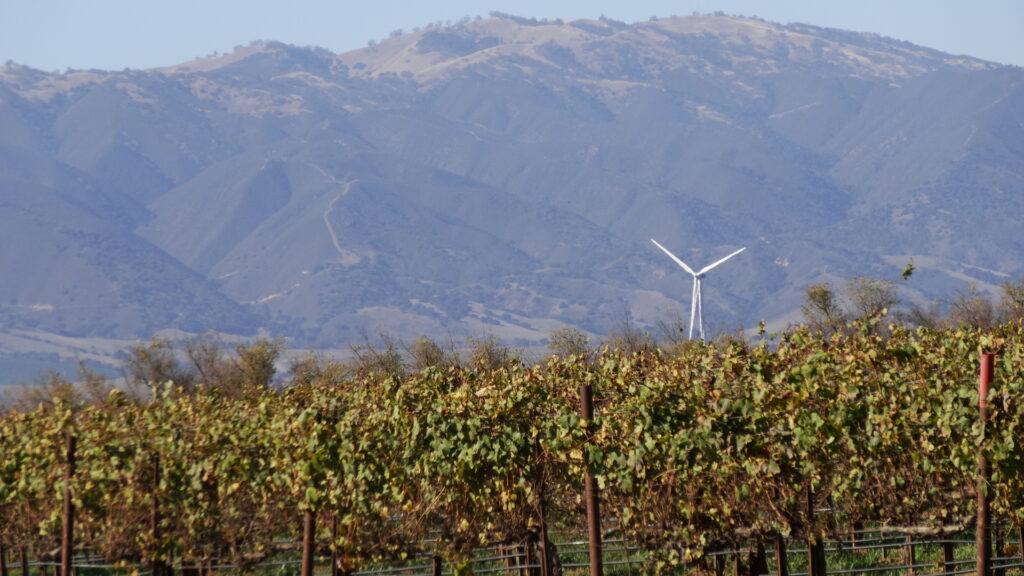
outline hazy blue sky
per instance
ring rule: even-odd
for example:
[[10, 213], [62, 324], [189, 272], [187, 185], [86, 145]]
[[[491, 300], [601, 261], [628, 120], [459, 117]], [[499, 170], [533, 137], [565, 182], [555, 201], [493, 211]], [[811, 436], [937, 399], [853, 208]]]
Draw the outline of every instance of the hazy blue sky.
[[0, 62], [9, 60], [46, 70], [73, 68], [146, 68], [174, 64], [260, 39], [319, 46], [340, 52], [363, 47], [370, 39], [384, 39], [395, 28], [408, 30], [428, 23], [486, 14], [494, 10], [535, 18], [595, 18], [603, 14], [614, 19], [632, 22], [655, 16], [685, 15], [696, 11], [758, 16], [776, 22], [803, 22], [822, 26], [873, 32], [949, 52], [1024, 66], [1024, 1], [1020, 0], [619, 0], [489, 0], [485, 2], [465, 0], [41, 0], [0, 0]]

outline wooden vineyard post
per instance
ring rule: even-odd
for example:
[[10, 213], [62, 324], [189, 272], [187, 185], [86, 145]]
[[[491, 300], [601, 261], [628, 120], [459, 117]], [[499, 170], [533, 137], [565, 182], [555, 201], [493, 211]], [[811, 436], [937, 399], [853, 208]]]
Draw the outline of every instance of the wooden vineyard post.
[[522, 547], [514, 545], [508, 546], [499, 545], [497, 549], [497, 555], [503, 559], [504, 573], [521, 576], [526, 576], [524, 567], [523, 566], [524, 562], [521, 555], [522, 551]]
[[863, 536], [863, 523], [859, 521], [853, 523], [852, 527], [851, 538], [851, 550], [856, 550], [858, 547]]
[[947, 539], [942, 543], [943, 563], [943, 568], [945, 573], [952, 573], [955, 569], [955, 544]]
[[546, 471], [542, 454], [542, 449], [538, 438], [535, 442], [535, 451], [540, 461], [540, 466], [536, 472], [537, 496], [538, 533], [537, 537], [539, 541], [539, 546], [540, 576], [553, 576], [552, 571], [552, 565], [548, 542], [546, 503], [545, 492], [546, 484], [545, 480], [546, 476]]
[[[590, 576], [602, 576], [603, 572], [602, 559], [601, 524], [599, 502], [599, 491], [596, 480], [591, 470], [588, 454], [584, 450], [585, 490], [585, 499], [587, 520], [590, 562], [589, 561]], [[592, 389], [590, 384], [582, 384], [580, 388], [580, 416], [585, 421], [588, 444], [592, 438], [594, 413]]]
[[1019, 556], [1024, 563], [1024, 524], [1017, 525], [1018, 533], [1018, 548]]
[[440, 556], [434, 555], [431, 559], [431, 572], [432, 576], [442, 576], [442, 560]]
[[523, 562], [523, 569], [520, 570], [520, 574], [524, 576], [535, 576], [537, 573], [534, 554], [534, 542], [530, 542], [534, 538], [531, 536], [528, 537], [522, 546], [521, 545], [522, 552], [519, 556]]
[[789, 572], [787, 552], [785, 539], [781, 534], [775, 534], [775, 541], [776, 572], [776, 576], [789, 576]]
[[151, 496], [150, 523], [150, 528], [153, 545], [152, 572], [152, 576], [170, 576], [170, 568], [165, 558], [161, 556], [160, 552], [162, 533], [161, 535], [160, 526], [162, 519], [160, 513], [159, 492], [159, 488], [161, 473], [160, 460], [158, 455], [153, 455], [151, 459], [153, 474], [153, 479]]
[[21, 568], [22, 576], [29, 576], [28, 553], [26, 546], [22, 545], [20, 548], [20, 552]]
[[912, 574], [916, 571], [913, 566], [916, 564], [916, 551], [914, 545], [912, 536], [908, 535], [905, 538], [906, 545], [905, 552], [905, 561], [908, 567], [907, 574]]
[[195, 560], [182, 558], [181, 563], [181, 570], [182, 576], [200, 576], [200, 570]]
[[331, 537], [331, 544], [330, 548], [331, 554], [331, 576], [340, 576], [339, 561], [337, 546], [337, 533], [338, 523], [336, 514], [332, 514]]
[[[996, 529], [994, 540], [993, 557], [993, 564], [1000, 556], [1001, 552], [1004, 548], [1004, 543], [1002, 530]], [[995, 576], [1005, 576], [1007, 571], [1003, 568], [995, 567], [993, 569]]]
[[751, 564], [751, 573], [755, 576], [760, 576], [768, 574], [767, 556], [765, 546], [763, 539], [759, 537], [757, 541]]
[[2, 541], [0, 541], [0, 576], [8, 576], [7, 555], [7, 550]]
[[986, 432], [985, 428], [988, 421], [987, 398], [994, 368], [994, 354], [982, 353], [981, 358], [979, 385], [979, 421], [982, 427], [981, 441], [978, 450], [977, 510], [976, 551], [976, 576], [991, 576], [991, 515], [989, 501], [989, 484], [990, 470], [984, 446]]
[[541, 492], [539, 504], [539, 531], [538, 536], [540, 551], [539, 557], [540, 559], [540, 572], [541, 576], [553, 576], [552, 571], [552, 565], [548, 541], [548, 536], [546, 522], [546, 513], [543, 492]]
[[808, 539], [808, 576], [825, 576], [827, 567], [826, 566], [824, 543], [821, 534], [815, 534], [814, 529], [814, 495], [809, 481], [806, 488], [806, 512], [807, 525], [809, 530]]
[[61, 547], [61, 576], [72, 576], [74, 517], [74, 505], [71, 495], [71, 483], [75, 474], [77, 438], [69, 432], [66, 436], [66, 464], [64, 482], [62, 538]]
[[313, 576], [315, 545], [315, 512], [311, 510], [305, 510], [303, 520], [303, 539], [301, 571], [301, 576]]

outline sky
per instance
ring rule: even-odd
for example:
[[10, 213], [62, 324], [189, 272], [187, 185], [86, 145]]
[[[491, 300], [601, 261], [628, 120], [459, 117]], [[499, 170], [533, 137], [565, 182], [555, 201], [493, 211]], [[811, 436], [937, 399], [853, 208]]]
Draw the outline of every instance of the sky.
[[72, 69], [143, 69], [176, 64], [215, 53], [226, 53], [257, 40], [273, 40], [301, 46], [318, 46], [337, 52], [353, 50], [387, 37], [391, 32], [498, 11], [526, 17], [572, 19], [606, 17], [631, 23], [651, 18], [721, 11], [731, 15], [756, 16], [778, 23], [798, 22], [864, 32], [871, 32], [955, 54], [964, 54], [1004, 64], [1024, 66], [1024, 1], [1018, 0], [488, 0], [75, 0], [0, 0], [0, 62], [10, 61], [48, 71]]

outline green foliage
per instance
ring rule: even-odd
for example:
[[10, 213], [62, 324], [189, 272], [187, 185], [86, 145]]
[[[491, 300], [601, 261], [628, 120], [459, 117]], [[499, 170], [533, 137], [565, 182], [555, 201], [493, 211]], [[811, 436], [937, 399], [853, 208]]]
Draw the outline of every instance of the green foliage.
[[903, 271], [901, 273], [901, 278], [905, 281], [911, 278], [913, 273], [916, 269], [912, 258], [905, 266]]
[[[351, 569], [373, 559], [428, 551], [459, 565], [476, 545], [520, 540], [539, 524], [542, 509], [549, 524], [580, 525], [583, 465], [590, 465], [603, 491], [603, 507], [629, 539], [655, 552], [651, 561], [668, 566], [699, 557], [705, 550], [754, 535], [819, 536], [858, 522], [938, 525], [971, 515], [979, 441], [984, 437], [993, 472], [994, 510], [1019, 522], [1024, 518], [1024, 452], [1020, 426], [1024, 413], [1024, 329], [1012, 322], [985, 333], [971, 328], [937, 330], [888, 327], [882, 337], [873, 317], [827, 337], [799, 328], [754, 346], [735, 340], [685, 347], [669, 355], [650, 348], [631, 354], [606, 349], [591, 359], [572, 354], [532, 368], [512, 360], [426, 367], [399, 380], [383, 372], [354, 373], [345, 366], [306, 359], [294, 365], [292, 385], [280, 391], [264, 386], [275, 347], [267, 342], [236, 357], [254, 367], [245, 394], [231, 394], [216, 385], [200, 385], [190, 392], [175, 384], [154, 384], [150, 401], [141, 404], [114, 390], [103, 403], [76, 406], [61, 398], [0, 417], [0, 537], [7, 543], [52, 548], [58, 529], [66, 432], [79, 438], [79, 463], [71, 485], [85, 539], [111, 559], [227, 557], [243, 564], [274, 548], [274, 539], [290, 532], [305, 509], [317, 514], [321, 535]], [[998, 349], [997, 382], [989, 399], [992, 419], [984, 431], [977, 421], [978, 352]], [[578, 409], [580, 384], [592, 385], [596, 399], [595, 420], [581, 422]], [[829, 522], [803, 516], [807, 491], [834, 509]], [[163, 536], [156, 540], [146, 527], [155, 503]]]

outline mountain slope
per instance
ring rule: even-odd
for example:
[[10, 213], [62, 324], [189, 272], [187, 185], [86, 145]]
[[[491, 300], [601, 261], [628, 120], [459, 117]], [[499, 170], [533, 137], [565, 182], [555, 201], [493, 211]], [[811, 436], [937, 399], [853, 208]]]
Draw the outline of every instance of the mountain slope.
[[7, 277], [0, 285], [5, 325], [93, 336], [142, 335], [165, 328], [251, 333], [261, 328], [288, 335], [299, 346], [340, 345], [384, 329], [409, 337], [419, 333], [456, 337], [491, 333], [521, 343], [537, 342], [563, 323], [604, 334], [628, 317], [641, 326], [689, 309], [689, 278], [648, 243], [652, 236], [698, 267], [744, 245], [750, 249], [707, 279], [706, 325], [718, 331], [793, 320], [805, 285], [863, 274], [894, 278], [911, 257], [920, 269], [904, 296], [921, 301], [945, 296], [973, 281], [986, 290], [1024, 273], [1024, 253], [1016, 230], [1024, 212], [1023, 72], [871, 35], [721, 16], [693, 16], [627, 24], [602, 19], [567, 22], [498, 17], [409, 33], [347, 54], [261, 42], [222, 56], [149, 71], [45, 73], [15, 66], [0, 69], [0, 177], [4, 184]]
[[94, 334], [130, 338], [161, 326], [201, 332], [213, 323], [230, 332], [250, 329], [260, 319], [222, 295], [201, 276], [130, 232], [133, 205], [118, 203], [121, 198], [104, 196], [85, 176], [53, 162], [28, 155], [23, 150], [0, 150], [0, 188], [0, 242], [5, 248], [0, 255], [0, 268], [9, 274], [1, 285], [4, 305], [0, 305], [0, 321], [4, 328], [35, 329], [66, 334]]

